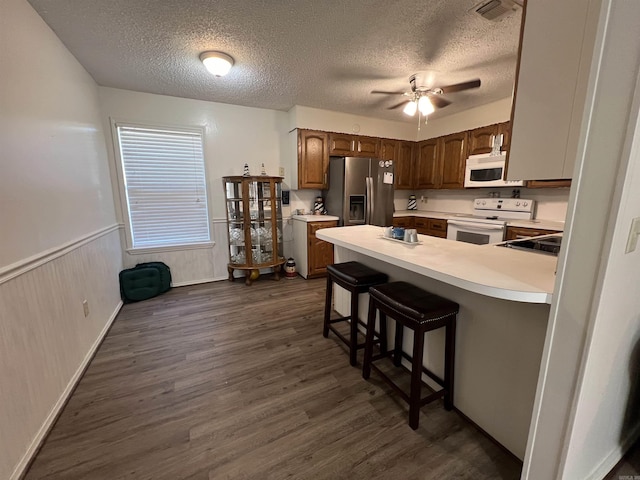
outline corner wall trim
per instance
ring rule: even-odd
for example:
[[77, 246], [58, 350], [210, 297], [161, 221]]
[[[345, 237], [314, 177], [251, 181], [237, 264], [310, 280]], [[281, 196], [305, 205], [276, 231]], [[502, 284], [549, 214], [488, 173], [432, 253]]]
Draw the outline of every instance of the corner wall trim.
[[0, 285], [66, 254], [94, 240], [121, 228], [119, 224], [113, 224], [61, 245], [44, 251], [15, 263], [0, 269]]
[[20, 480], [26, 473], [28, 468], [43, 444], [48, 434], [57, 420], [96, 353], [99, 347], [107, 334], [123, 305], [123, 301], [120, 301], [106, 323], [81, 363], [47, 417], [33, 439], [27, 450], [19, 461], [10, 477], [10, 480]]

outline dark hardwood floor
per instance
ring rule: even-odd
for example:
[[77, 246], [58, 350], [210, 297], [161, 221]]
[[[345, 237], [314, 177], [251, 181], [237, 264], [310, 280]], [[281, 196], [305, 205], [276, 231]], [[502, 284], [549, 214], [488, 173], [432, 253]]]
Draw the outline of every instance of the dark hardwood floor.
[[373, 375], [370, 383], [362, 379], [360, 368], [350, 367], [347, 353], [335, 336], [326, 339], [321, 335], [325, 280], [282, 279], [279, 283], [263, 276], [251, 286], [226, 281], [174, 289], [156, 299], [125, 305], [26, 475], [26, 479], [325, 479], [519, 479], [521, 465], [459, 416], [443, 409], [441, 400], [423, 407], [418, 431], [408, 428], [407, 406]]

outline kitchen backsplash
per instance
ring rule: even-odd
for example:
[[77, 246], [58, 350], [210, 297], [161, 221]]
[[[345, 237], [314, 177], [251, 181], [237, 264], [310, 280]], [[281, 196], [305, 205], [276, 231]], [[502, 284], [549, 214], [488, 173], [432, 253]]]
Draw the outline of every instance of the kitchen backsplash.
[[[420, 190], [413, 192], [405, 190], [396, 190], [394, 197], [395, 211], [407, 209], [409, 195], [413, 193], [417, 196], [417, 206], [418, 210], [458, 213], [472, 213], [473, 209], [472, 201], [476, 198], [488, 197], [491, 192], [499, 192], [501, 196], [506, 198], [511, 197], [513, 188], [480, 188], [476, 189], [454, 190]], [[535, 200], [536, 204], [535, 218], [556, 221], [565, 221], [569, 192], [568, 188], [527, 189], [520, 187], [520, 197]]]

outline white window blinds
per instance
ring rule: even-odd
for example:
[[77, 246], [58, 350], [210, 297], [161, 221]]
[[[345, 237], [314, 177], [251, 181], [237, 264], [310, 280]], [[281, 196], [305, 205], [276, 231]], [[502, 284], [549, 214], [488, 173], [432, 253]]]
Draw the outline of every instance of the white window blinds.
[[163, 247], [210, 242], [202, 136], [199, 132], [178, 131], [117, 125], [117, 129], [133, 248]]

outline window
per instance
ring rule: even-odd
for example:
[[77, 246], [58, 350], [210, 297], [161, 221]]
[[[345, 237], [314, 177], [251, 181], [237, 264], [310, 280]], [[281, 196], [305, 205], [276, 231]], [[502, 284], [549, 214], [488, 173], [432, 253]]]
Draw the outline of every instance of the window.
[[201, 132], [151, 128], [116, 124], [132, 246], [138, 248], [178, 246], [210, 242], [202, 136]]

